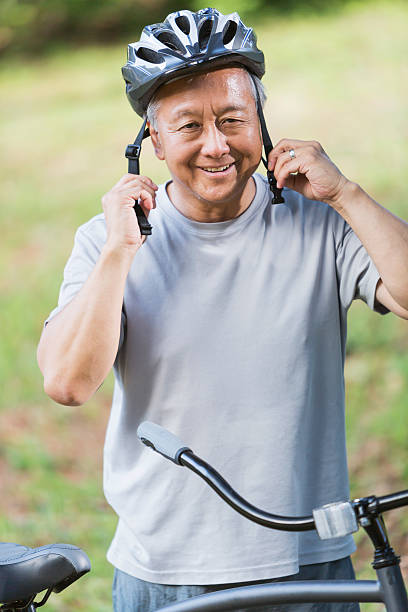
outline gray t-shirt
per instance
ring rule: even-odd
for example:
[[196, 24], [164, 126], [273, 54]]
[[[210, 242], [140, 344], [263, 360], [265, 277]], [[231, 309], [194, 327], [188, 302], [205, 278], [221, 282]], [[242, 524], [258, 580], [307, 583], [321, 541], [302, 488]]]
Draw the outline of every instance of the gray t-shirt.
[[[355, 547], [351, 537], [322, 541], [312, 532], [297, 534], [272, 531], [251, 523], [236, 513], [196, 476], [145, 448], [136, 437], [136, 428], [143, 419], [159, 423], [183, 439], [197, 454], [215, 466], [246, 499], [270, 512], [287, 515], [307, 515], [322, 504], [348, 498], [348, 485], [344, 417], [344, 367], [347, 310], [354, 298], [361, 298], [373, 309], [379, 274], [353, 231], [333, 209], [322, 203], [309, 201], [291, 190], [284, 190], [285, 204], [270, 206], [271, 195], [265, 178], [255, 174], [256, 195], [250, 207], [238, 218], [220, 223], [198, 223], [183, 216], [170, 202], [163, 184], [157, 192], [157, 207], [150, 215], [154, 233], [136, 254], [126, 284], [123, 308], [121, 342], [115, 365], [115, 388], [104, 453], [104, 484], [106, 497], [120, 518], [107, 558], [119, 569], [148, 581], [171, 584], [207, 584], [264, 579], [297, 573], [299, 565], [333, 560], [349, 555]], [[107, 237], [102, 213], [78, 229], [72, 254], [66, 266], [59, 304], [53, 315], [72, 299], [90, 274]]]

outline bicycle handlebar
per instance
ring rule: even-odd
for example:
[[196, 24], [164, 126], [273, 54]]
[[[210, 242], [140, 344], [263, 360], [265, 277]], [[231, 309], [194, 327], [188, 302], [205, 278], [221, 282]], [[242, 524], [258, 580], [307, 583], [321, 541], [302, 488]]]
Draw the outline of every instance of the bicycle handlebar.
[[[408, 505], [408, 489], [401, 491], [397, 492], [378, 497], [373, 497], [367, 506], [371, 509], [380, 513]], [[354, 500], [355, 504], [360, 500]]]
[[[380, 497], [373, 497], [339, 503], [346, 507], [345, 525], [338, 525], [338, 517], [343, 522], [344, 514], [343, 510], [337, 515], [333, 515], [334, 525], [327, 524], [332, 521], [331, 515], [336, 504], [329, 504], [314, 511], [314, 516], [289, 517], [271, 514], [254, 506], [238, 494], [220, 474], [210, 465], [194, 454], [192, 450], [177, 437], [159, 425], [144, 421], [137, 430], [137, 434], [143, 443], [178, 465], [182, 465], [193, 471], [209, 484], [218, 495], [239, 513], [254, 522], [273, 529], [288, 531], [303, 531], [317, 529], [321, 537], [337, 537], [356, 531], [358, 527], [355, 518], [350, 516], [353, 509], [358, 519], [360, 508], [364, 505], [369, 512], [378, 513], [408, 505], [408, 490], [398, 492]], [[324, 510], [323, 521], [320, 517]], [[326, 535], [321, 534], [326, 531]]]
[[176, 436], [159, 425], [147, 421], [140, 424], [137, 431], [138, 438], [147, 446], [179, 465], [183, 465], [193, 471], [206, 481], [223, 499], [237, 511], [249, 519], [264, 526], [280, 530], [295, 531], [314, 530], [315, 526], [313, 516], [303, 517], [286, 517], [268, 513], [254, 506], [241, 497], [213, 467], [195, 455], [189, 447]]

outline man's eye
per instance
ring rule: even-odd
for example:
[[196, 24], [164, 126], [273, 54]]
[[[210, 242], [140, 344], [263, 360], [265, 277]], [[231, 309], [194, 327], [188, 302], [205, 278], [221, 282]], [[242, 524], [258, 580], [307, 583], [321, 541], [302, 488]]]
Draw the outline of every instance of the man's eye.
[[185, 129], [190, 130], [199, 127], [199, 124], [195, 122], [190, 122], [190, 123], [183, 125], [181, 129]]

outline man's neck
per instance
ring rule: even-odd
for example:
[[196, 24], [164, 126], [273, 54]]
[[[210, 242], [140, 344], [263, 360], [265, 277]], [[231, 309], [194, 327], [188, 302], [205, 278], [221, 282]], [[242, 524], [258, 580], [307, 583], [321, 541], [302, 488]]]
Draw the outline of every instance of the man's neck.
[[203, 223], [213, 223], [225, 221], [233, 219], [239, 216], [245, 212], [252, 202], [256, 193], [256, 187], [254, 179], [251, 176], [239, 197], [219, 203], [210, 202], [196, 197], [190, 192], [185, 191], [182, 186], [173, 180], [167, 186], [167, 193], [172, 203], [179, 212], [191, 220]]

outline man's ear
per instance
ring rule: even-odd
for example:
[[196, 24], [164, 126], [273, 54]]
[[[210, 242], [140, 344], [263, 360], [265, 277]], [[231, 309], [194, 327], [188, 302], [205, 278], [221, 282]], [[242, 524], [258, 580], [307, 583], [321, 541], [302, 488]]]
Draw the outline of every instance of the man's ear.
[[154, 129], [150, 123], [151, 122], [147, 122], [147, 125], [149, 129], [151, 140], [152, 141], [156, 157], [160, 160], [164, 160], [164, 154], [163, 149], [158, 132]]

